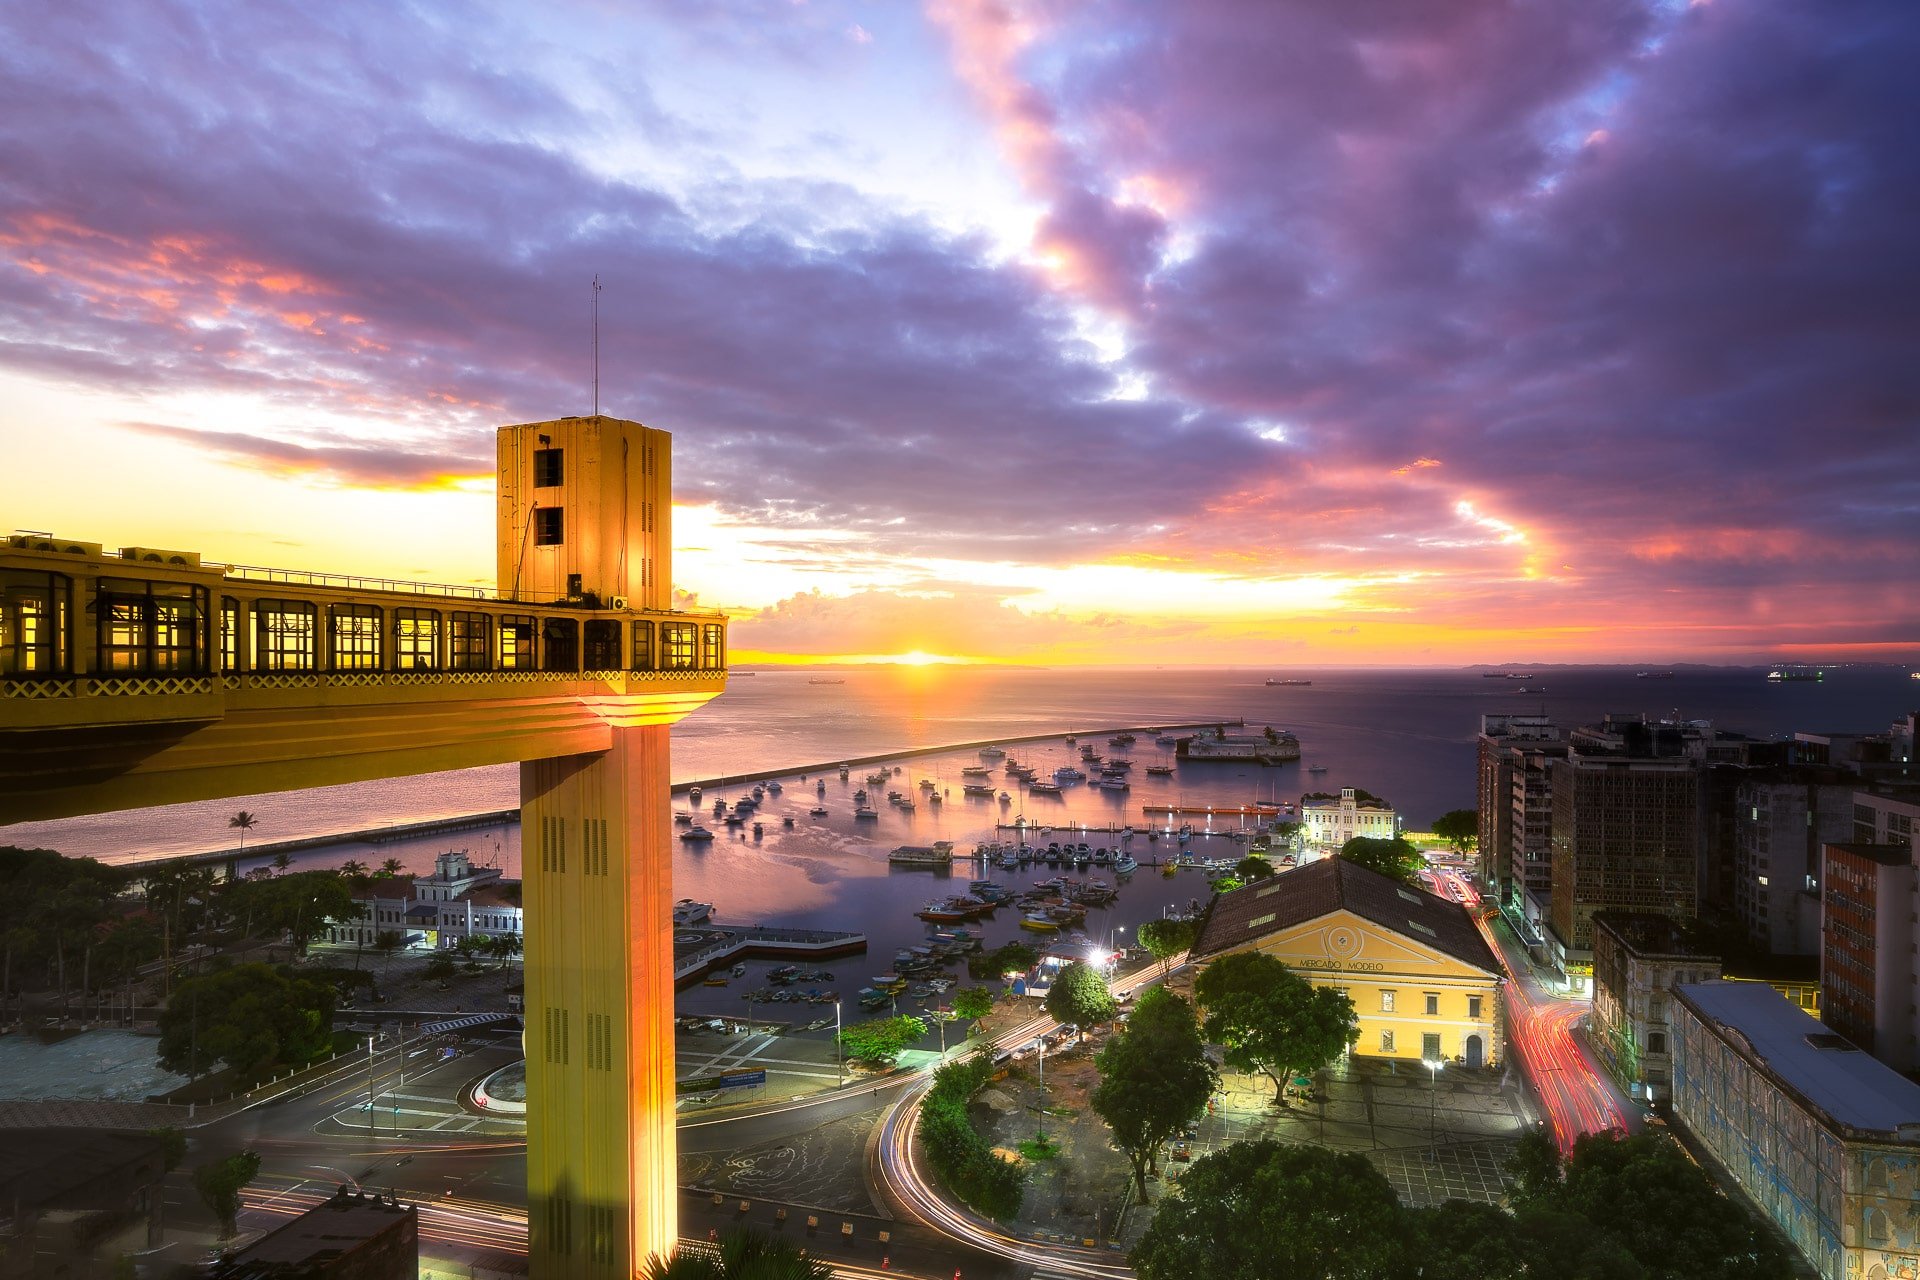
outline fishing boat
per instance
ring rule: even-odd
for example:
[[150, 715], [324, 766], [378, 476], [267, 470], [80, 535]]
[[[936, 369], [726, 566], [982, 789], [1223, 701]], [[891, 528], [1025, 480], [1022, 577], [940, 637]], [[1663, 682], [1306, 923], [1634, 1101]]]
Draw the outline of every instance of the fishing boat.
[[968, 796], [990, 798], [995, 795], [995, 788], [990, 784], [970, 784], [963, 785], [963, 793]]
[[1149, 776], [1162, 777], [1172, 777], [1175, 771], [1173, 766], [1167, 765], [1151, 765], [1146, 768], [1146, 772]]
[[1020, 926], [1025, 929], [1036, 932], [1058, 932], [1060, 924], [1051, 918], [1043, 914], [1035, 912], [1024, 915], [1020, 922]]
[[688, 795], [690, 801], [696, 803], [701, 800], [702, 793], [702, 789], [696, 785], [689, 788]]
[[1137, 871], [1139, 864], [1130, 853], [1123, 852], [1113, 864], [1113, 871], [1119, 875], [1127, 875]]
[[1029, 784], [1029, 793], [1036, 795], [1062, 795], [1062, 788], [1057, 782], [1035, 781]]
[[993, 744], [979, 749], [978, 756], [984, 760], [1001, 760], [1005, 758], [1007, 753], [1004, 749]]
[[701, 825], [696, 824], [686, 831], [681, 833], [679, 838], [684, 842], [704, 842], [711, 841], [716, 837], [713, 832]]
[[983, 778], [991, 776], [993, 769], [988, 766], [967, 766], [962, 768], [961, 773], [963, 777], [972, 778]]
[[732, 976], [737, 977], [741, 977], [745, 975], [747, 971], [747, 966], [743, 963], [737, 963], [730, 968]]
[[855, 808], [854, 817], [857, 819], [877, 819], [879, 815], [877, 811], [868, 805], [863, 805]]
[[817, 818], [828, 816], [829, 810], [824, 806], [815, 806], [809, 810], [810, 815]]
[[1055, 783], [1062, 783], [1084, 781], [1087, 775], [1080, 769], [1068, 766], [1055, 769], [1053, 776]]
[[1102, 790], [1123, 792], [1130, 790], [1130, 785], [1124, 777], [1118, 776], [1104, 777], [1096, 784]]

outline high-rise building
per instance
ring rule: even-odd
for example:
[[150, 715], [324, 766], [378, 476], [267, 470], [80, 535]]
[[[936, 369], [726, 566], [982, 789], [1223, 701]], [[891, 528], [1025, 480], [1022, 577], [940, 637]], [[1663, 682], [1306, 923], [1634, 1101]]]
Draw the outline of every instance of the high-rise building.
[[1695, 915], [1697, 867], [1702, 842], [1704, 743], [1710, 740], [1711, 728], [1649, 724], [1639, 718], [1609, 718], [1603, 725], [1574, 731], [1567, 756], [1552, 762], [1553, 828], [1552, 878], [1548, 938], [1552, 961], [1571, 979], [1581, 982], [1591, 973], [1591, 916], [1602, 909], [1660, 913], [1684, 919]]
[[1548, 761], [1567, 752], [1558, 728], [1545, 716], [1524, 714], [1483, 714], [1478, 742], [1478, 790], [1479, 842], [1482, 882], [1502, 905], [1515, 905], [1529, 889], [1544, 903], [1551, 879], [1551, 798]]
[[1732, 809], [1735, 854], [1733, 909], [1753, 944], [1771, 956], [1816, 955], [1820, 949], [1819, 877], [1822, 846], [1849, 840], [1852, 834], [1854, 785], [1833, 769], [1799, 768], [1746, 772], [1735, 782]]
[[1920, 960], [1915, 954], [1916, 912], [1920, 907], [1913, 848], [1904, 845], [1844, 843], [1825, 845], [1821, 878], [1822, 914], [1821, 1018], [1829, 1027], [1896, 1070], [1909, 1071], [1920, 1065], [1920, 1044], [1916, 1044], [1916, 1026], [1920, 1024]]
[[1915, 828], [1920, 826], [1920, 794], [1909, 789], [1897, 792], [1858, 791], [1853, 796], [1853, 828], [1850, 842], [1912, 846]]

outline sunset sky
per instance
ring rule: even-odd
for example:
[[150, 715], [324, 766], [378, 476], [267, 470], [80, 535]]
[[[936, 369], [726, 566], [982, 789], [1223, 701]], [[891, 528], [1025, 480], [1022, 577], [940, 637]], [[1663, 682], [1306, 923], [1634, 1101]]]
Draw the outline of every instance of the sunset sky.
[[494, 427], [588, 410], [589, 280], [601, 277], [602, 408], [675, 434], [679, 587], [732, 615], [736, 660], [918, 655], [1042, 663], [1398, 663], [1900, 659], [1920, 657], [1920, 52], [1920, 7], [1907, 0], [1179, 0], [553, 0], [540, 4], [27, 1], [0, 6], [0, 523], [90, 540], [196, 549], [220, 561], [490, 583]]

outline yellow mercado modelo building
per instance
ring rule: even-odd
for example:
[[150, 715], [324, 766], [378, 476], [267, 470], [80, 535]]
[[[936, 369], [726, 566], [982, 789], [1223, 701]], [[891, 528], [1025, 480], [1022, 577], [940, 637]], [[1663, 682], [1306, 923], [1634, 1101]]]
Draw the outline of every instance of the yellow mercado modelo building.
[[1466, 908], [1336, 856], [1221, 895], [1213, 905], [1190, 956], [1201, 965], [1230, 953], [1255, 950], [1274, 956], [1315, 984], [1345, 991], [1353, 1002], [1361, 1031], [1355, 1055], [1414, 1061], [1443, 1061], [1473, 1067], [1497, 1066], [1503, 1058], [1499, 993], [1505, 975]]

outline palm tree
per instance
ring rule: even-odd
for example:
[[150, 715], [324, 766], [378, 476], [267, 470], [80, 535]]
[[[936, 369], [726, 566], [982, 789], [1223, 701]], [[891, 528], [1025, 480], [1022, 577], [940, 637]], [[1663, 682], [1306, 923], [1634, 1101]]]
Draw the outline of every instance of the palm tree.
[[378, 875], [387, 878], [398, 876], [404, 869], [404, 862], [396, 857], [390, 857], [382, 862]]
[[284, 872], [290, 868], [292, 859], [289, 853], [283, 849], [274, 856], [273, 865], [277, 871]]
[[228, 827], [239, 829], [240, 833], [239, 854], [244, 855], [244, 844], [247, 832], [257, 824], [257, 815], [249, 811], [242, 810], [231, 816], [228, 820]]
[[641, 1280], [830, 1280], [834, 1273], [830, 1264], [806, 1256], [803, 1248], [789, 1241], [742, 1229], [724, 1235], [716, 1248], [679, 1246], [669, 1256], [651, 1255], [640, 1269]]
[[365, 876], [368, 870], [367, 864], [355, 859], [349, 859], [341, 864], [339, 870], [342, 875], [351, 878], [357, 878]]

